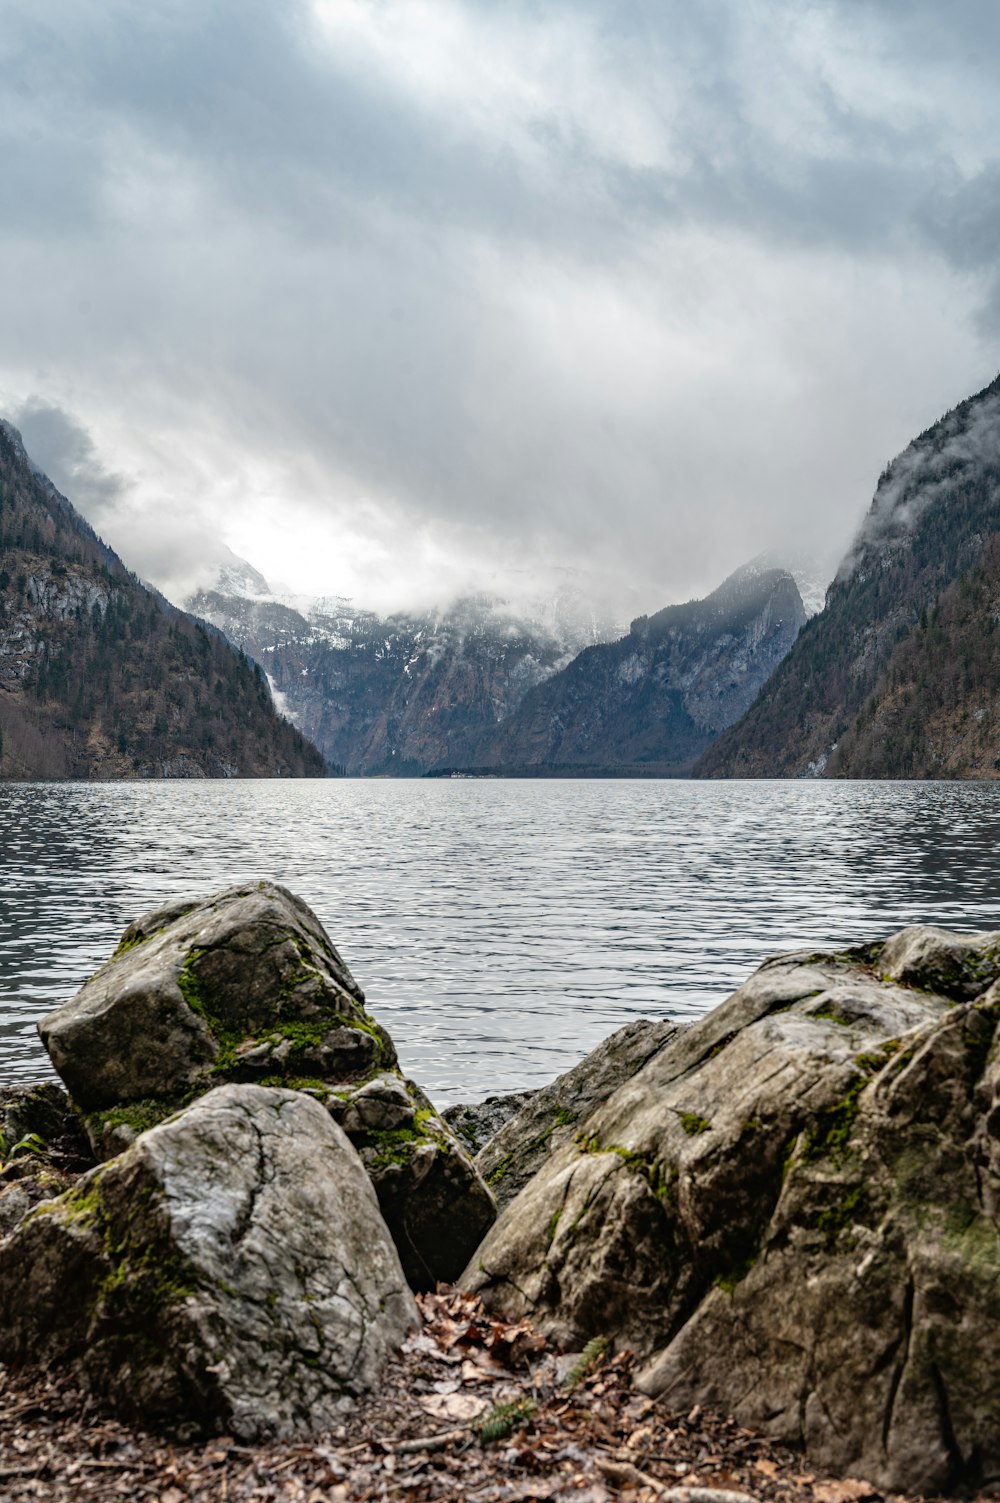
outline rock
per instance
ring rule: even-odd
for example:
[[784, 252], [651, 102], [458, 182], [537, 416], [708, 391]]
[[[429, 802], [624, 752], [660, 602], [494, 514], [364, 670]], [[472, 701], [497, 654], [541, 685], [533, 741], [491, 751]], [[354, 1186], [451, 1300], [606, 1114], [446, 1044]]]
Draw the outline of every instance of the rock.
[[71, 1373], [126, 1416], [184, 1435], [227, 1432], [251, 1440], [324, 1429], [378, 1382], [385, 1361], [416, 1322], [415, 1306], [357, 1153], [321, 1106], [301, 1092], [229, 1084], [213, 1090], [183, 1112], [145, 1133], [124, 1154], [85, 1175], [75, 1188], [37, 1208], [0, 1247], [0, 1358], [9, 1363], [46, 1364]]
[[311, 909], [274, 883], [239, 885], [201, 901], [179, 902], [149, 913], [127, 927], [112, 959], [68, 1003], [44, 1019], [39, 1029], [46, 1049], [84, 1116], [96, 1154], [106, 1158], [124, 1150], [140, 1134], [223, 1080], [284, 1086], [305, 1090], [324, 1103], [362, 1153], [413, 1288], [425, 1289], [457, 1276], [495, 1217], [495, 1204], [467, 1154], [422, 1093], [398, 1073], [392, 1039], [365, 1011], [363, 993]]
[[[500, 1217], [461, 1281], [509, 1319], [529, 1314], [545, 1333], [572, 1348], [599, 1334], [634, 1348], [646, 1362], [638, 1382], [647, 1393], [668, 1395], [672, 1409], [708, 1404], [807, 1450], [811, 1463], [903, 1492], [933, 1494], [978, 1483], [1000, 1473], [1000, 1353], [994, 1338], [1000, 1307], [1000, 983], [968, 1001], [969, 966], [938, 970], [945, 992], [926, 991], [907, 957], [943, 954], [940, 934], [909, 935], [835, 956], [795, 955], [769, 961], [727, 1002], [668, 1044], [554, 1153]], [[909, 987], [878, 975], [883, 964], [915, 979]]]
[[878, 972], [885, 977], [912, 986], [921, 987], [959, 999], [973, 999], [1000, 977], [1000, 931], [960, 934], [929, 926], [915, 926], [903, 930], [888, 940], [877, 959]]
[[41, 1201], [51, 1197], [46, 1187], [39, 1187], [32, 1193], [34, 1177], [32, 1176], [24, 1183], [19, 1177], [4, 1183], [0, 1177], [0, 1238], [5, 1237], [18, 1226], [30, 1209]]
[[483, 1102], [458, 1104], [445, 1109], [441, 1114], [444, 1121], [473, 1154], [478, 1154], [510, 1119], [524, 1108], [536, 1093], [531, 1090], [487, 1097]]
[[[89, 1115], [147, 1102], [172, 1102], [227, 1079], [284, 1083], [303, 1078], [347, 1080], [396, 1063], [390, 1038], [365, 1013], [363, 994], [312, 911], [283, 887], [259, 881], [234, 887], [199, 902], [176, 903], [147, 914], [126, 929], [113, 957], [65, 1004], [42, 1020], [39, 1031], [53, 1064], [77, 1105]], [[125, 1126], [141, 1132], [149, 1123], [140, 1110], [134, 1122], [125, 1117], [96, 1128]]]
[[578, 1133], [583, 1123], [621, 1084], [635, 1075], [643, 1066], [681, 1032], [677, 1024], [640, 1018], [617, 1030], [573, 1068], [542, 1089], [531, 1094], [523, 1108], [505, 1122], [476, 1157], [476, 1165], [501, 1208], [508, 1205], [557, 1148]]
[[456, 1279], [495, 1219], [497, 1209], [491, 1194], [460, 1143], [416, 1084], [388, 1073], [367, 1082], [344, 1097], [331, 1096], [327, 1107], [356, 1147], [374, 1185], [382, 1214], [393, 1236], [410, 1286], [418, 1290], [432, 1290], [438, 1282], [451, 1283]]
[[62, 1193], [74, 1180], [76, 1175], [94, 1163], [85, 1134], [64, 1090], [53, 1081], [38, 1083], [0, 1088], [0, 1238], [9, 1234], [36, 1203]]
[[36, 1135], [47, 1145], [55, 1145], [61, 1152], [86, 1152], [86, 1144], [79, 1121], [64, 1090], [54, 1080], [37, 1083], [0, 1087], [0, 1130], [5, 1148], [2, 1158], [6, 1157], [17, 1142], [29, 1135]]

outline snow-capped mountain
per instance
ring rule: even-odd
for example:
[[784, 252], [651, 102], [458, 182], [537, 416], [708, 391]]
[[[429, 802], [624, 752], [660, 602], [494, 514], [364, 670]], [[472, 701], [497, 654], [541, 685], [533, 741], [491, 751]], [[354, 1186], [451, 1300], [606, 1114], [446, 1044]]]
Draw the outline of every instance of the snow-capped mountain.
[[492, 767], [594, 769], [681, 770], [747, 706], [794, 639], [805, 616], [792, 574], [754, 560], [703, 601], [676, 605], [624, 627], [596, 611], [587, 591], [570, 573], [554, 595], [514, 602], [481, 595], [460, 599], [444, 609], [382, 617], [341, 597], [313, 598], [273, 592], [259, 571], [235, 557], [220, 573], [214, 588], [201, 591], [187, 603], [265, 668], [278, 707], [312, 738], [331, 762], [360, 774], [411, 774], [446, 768]]
[[439, 610], [381, 616], [338, 596], [316, 598], [273, 592], [262, 574], [243, 560], [235, 559], [221, 569], [214, 586], [191, 597], [188, 608], [213, 624], [265, 668], [277, 703], [318, 744], [330, 761], [358, 773], [413, 772], [476, 761], [480, 742], [515, 709], [527, 691], [561, 669], [586, 646], [619, 635], [622, 627], [594, 610], [571, 575], [555, 596], [515, 603], [487, 596], [468, 597]]

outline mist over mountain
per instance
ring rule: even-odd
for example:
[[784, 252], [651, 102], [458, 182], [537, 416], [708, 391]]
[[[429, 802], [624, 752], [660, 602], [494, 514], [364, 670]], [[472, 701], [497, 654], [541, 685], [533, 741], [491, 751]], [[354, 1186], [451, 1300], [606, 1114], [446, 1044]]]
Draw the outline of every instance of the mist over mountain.
[[586, 645], [618, 634], [620, 627], [597, 611], [570, 574], [554, 596], [516, 603], [485, 596], [466, 597], [438, 610], [382, 616], [341, 597], [310, 598], [273, 594], [261, 573], [241, 559], [221, 568], [215, 587], [190, 597], [190, 609], [216, 626], [266, 670], [277, 701], [331, 761], [356, 774], [411, 774], [475, 759], [484, 734], [507, 719], [528, 690], [567, 664]]
[[824, 607], [827, 591], [838, 570], [839, 555], [795, 549], [782, 550], [771, 549], [757, 555], [737, 572], [747, 579], [754, 572], [761, 574], [775, 570], [786, 570], [795, 581], [807, 619], [819, 613]]
[[169, 777], [324, 776], [324, 760], [294, 726], [277, 714], [261, 671], [214, 633], [143, 586], [29, 459], [16, 429], [0, 419], [0, 776], [13, 779]]
[[881, 474], [869, 512], [829, 591], [825, 609], [805, 625], [794, 648], [745, 717], [731, 727], [696, 765], [697, 776], [746, 776], [993, 777], [998, 774], [1000, 690], [997, 573], [1000, 526], [1000, 377], [915, 438]]
[[270, 593], [263, 575], [240, 559], [221, 569], [216, 589], [193, 596], [188, 604], [265, 667], [278, 701], [330, 759], [356, 774], [414, 774], [438, 769], [559, 767], [614, 770], [633, 764], [650, 773], [683, 771], [722, 728], [741, 714], [793, 640], [806, 615], [791, 574], [754, 563], [736, 573], [704, 601], [671, 606], [624, 629], [595, 613], [586, 593], [568, 580], [560, 594], [525, 604], [473, 596], [426, 614], [382, 617], [337, 597], [309, 601]]
[[482, 764], [498, 768], [541, 768], [676, 775], [686, 772], [705, 747], [750, 705], [763, 684], [790, 649], [807, 617], [795, 581], [788, 571], [762, 569], [755, 563], [735, 572], [703, 600], [669, 606], [651, 616], [638, 618], [621, 640], [587, 648], [572, 663], [531, 692], [482, 749]]

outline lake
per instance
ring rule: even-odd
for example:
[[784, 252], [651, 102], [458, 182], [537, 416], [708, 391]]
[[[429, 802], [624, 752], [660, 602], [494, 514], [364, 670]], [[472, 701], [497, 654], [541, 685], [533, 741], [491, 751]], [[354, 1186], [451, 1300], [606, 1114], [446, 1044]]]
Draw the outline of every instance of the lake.
[[786, 949], [837, 947], [922, 921], [957, 927], [1000, 928], [1000, 784], [595, 781], [517, 780], [159, 782], [118, 784], [0, 784], [0, 1081], [37, 1079], [49, 1072], [34, 1025], [106, 959], [130, 918], [168, 899], [262, 877], [282, 882], [310, 902], [366, 992], [369, 1008], [393, 1035], [404, 1068], [441, 1105], [544, 1083], [636, 1015], [690, 1020], [721, 1001], [765, 956]]

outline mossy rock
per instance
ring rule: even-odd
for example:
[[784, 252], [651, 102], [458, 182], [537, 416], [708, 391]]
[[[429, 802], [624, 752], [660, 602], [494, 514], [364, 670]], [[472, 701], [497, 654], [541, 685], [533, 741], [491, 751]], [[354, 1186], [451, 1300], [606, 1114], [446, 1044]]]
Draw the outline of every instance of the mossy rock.
[[[769, 961], [728, 1001], [673, 1040], [552, 1153], [501, 1215], [460, 1280], [506, 1319], [529, 1315], [544, 1332], [574, 1350], [598, 1335], [631, 1347], [644, 1359], [639, 1386], [681, 1410], [699, 1401], [806, 1450], [813, 1465], [870, 1480], [886, 1490], [929, 1495], [979, 1486], [1000, 1472], [1000, 1357], [994, 1337], [1000, 1309], [1000, 980], [965, 1001], [963, 992], [988, 980], [990, 937], [971, 948], [966, 936], [930, 936], [923, 952], [959, 955], [958, 969], [940, 969], [941, 990], [920, 984], [909, 966], [894, 981], [877, 974], [916, 949], [911, 935], [878, 950], [784, 956]], [[987, 958], [977, 975], [969, 965], [970, 948]]]
[[41, 1021], [39, 1034], [76, 1105], [87, 1115], [150, 1101], [180, 1104], [224, 1081], [276, 1083], [314, 1077], [337, 1083], [359, 1079], [397, 1062], [391, 1039], [366, 1013], [363, 994], [311, 909], [282, 887], [263, 882], [237, 886], [199, 902], [174, 904], [149, 913], [126, 928], [116, 952], [71, 1000]]
[[1000, 977], [1000, 931], [983, 931], [972, 933], [957, 933], [932, 926], [912, 926], [892, 936], [882, 949], [876, 963], [879, 972], [884, 978], [950, 997], [957, 1001], [969, 1000], [981, 994]]
[[114, 955], [71, 1001], [42, 1021], [40, 1032], [54, 1064], [72, 1093], [95, 1153], [104, 1160], [124, 1151], [148, 1130], [224, 1081], [301, 1090], [321, 1102], [361, 1151], [412, 1285], [424, 1289], [455, 1278], [495, 1217], [495, 1203], [464, 1148], [413, 1084], [402, 1080], [391, 1038], [365, 1011], [363, 993], [312, 911], [284, 888], [260, 881], [235, 887], [200, 902], [180, 902], [147, 914], [127, 927]]
[[383, 1073], [344, 1096], [333, 1096], [327, 1103], [331, 1115], [340, 1123], [358, 1151], [375, 1188], [382, 1214], [393, 1236], [411, 1288], [431, 1291], [437, 1283], [455, 1281], [496, 1217], [495, 1201], [460, 1141], [434, 1109], [419, 1087], [397, 1075]]
[[70, 1191], [33, 1209], [0, 1247], [0, 1358], [9, 1363], [44, 1365], [75, 1376], [125, 1417], [179, 1434], [226, 1433], [256, 1440], [327, 1428], [379, 1381], [385, 1362], [416, 1322], [415, 1307], [367, 1176], [350, 1144], [319, 1104], [300, 1093], [232, 1084], [211, 1092], [170, 1121], [148, 1131], [125, 1153], [89, 1173]]
[[[0, 1163], [13, 1170], [15, 1163], [54, 1165], [61, 1172], [81, 1171], [92, 1166], [93, 1158], [80, 1121], [65, 1090], [53, 1080], [0, 1088]], [[18, 1143], [30, 1144], [15, 1154]]]
[[576, 1065], [548, 1085], [530, 1094], [520, 1109], [511, 1114], [476, 1155], [476, 1165], [493, 1192], [501, 1209], [508, 1204], [564, 1143], [578, 1135], [587, 1119], [618, 1087], [631, 1078], [682, 1031], [677, 1024], [664, 1020], [636, 1019], [614, 1032]]

